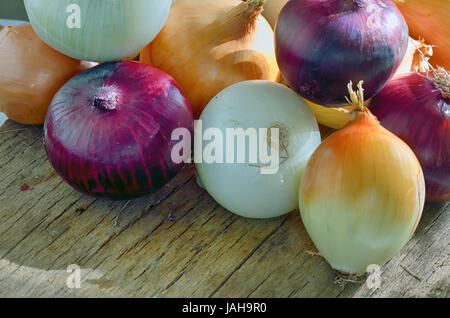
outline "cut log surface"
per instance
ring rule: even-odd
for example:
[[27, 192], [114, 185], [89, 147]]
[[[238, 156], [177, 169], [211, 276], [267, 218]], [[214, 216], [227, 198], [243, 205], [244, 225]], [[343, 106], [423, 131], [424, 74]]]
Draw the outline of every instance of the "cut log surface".
[[[25, 126], [8, 121], [0, 128], [0, 297], [238, 297], [449, 297], [450, 249], [450, 236], [449, 203], [426, 204], [422, 219], [414, 236], [399, 254], [381, 268], [380, 287], [371, 290], [363, 279], [360, 283], [339, 280], [326, 261], [318, 254], [303, 225], [298, 210], [276, 219], [255, 220], [238, 217], [222, 208], [196, 183], [195, 168], [191, 165], [185, 166], [179, 175], [157, 193], [135, 200], [116, 202], [91, 198], [75, 191], [57, 176], [47, 159], [42, 143], [42, 128]], [[77, 265], [81, 271], [81, 283], [78, 287], [70, 283], [75, 272], [70, 265]]]

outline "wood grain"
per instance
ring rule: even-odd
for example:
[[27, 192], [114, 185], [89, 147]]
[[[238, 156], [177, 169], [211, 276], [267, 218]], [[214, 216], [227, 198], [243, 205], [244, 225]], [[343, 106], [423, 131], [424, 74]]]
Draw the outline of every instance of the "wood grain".
[[[322, 258], [314, 254], [315, 249], [302, 224], [298, 211], [271, 220], [251, 220], [238, 217], [219, 207], [210, 196], [196, 184], [194, 166], [186, 166], [176, 178], [155, 194], [134, 201], [116, 202], [94, 199], [80, 194], [64, 183], [55, 173], [47, 160], [42, 144], [42, 129], [38, 127], [27, 127], [8, 121], [0, 130], [0, 297], [257, 297], [449, 297], [449, 251], [449, 204], [427, 204], [417, 232], [411, 240], [395, 258], [383, 266], [382, 285], [376, 290], [369, 290], [364, 283], [335, 284], [336, 275]], [[65, 283], [69, 275], [67, 268], [71, 263], [82, 267], [81, 289], [69, 289]], [[32, 188], [23, 192], [22, 185], [27, 185]]]

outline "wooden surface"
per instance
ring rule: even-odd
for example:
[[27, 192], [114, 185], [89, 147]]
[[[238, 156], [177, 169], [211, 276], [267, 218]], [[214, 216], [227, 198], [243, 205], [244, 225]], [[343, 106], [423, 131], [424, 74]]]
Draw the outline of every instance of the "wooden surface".
[[[38, 127], [25, 127], [9, 121], [0, 128], [0, 296], [65, 297], [91, 296], [202, 297], [397, 297], [423, 296], [449, 297], [449, 245], [450, 239], [449, 204], [427, 204], [416, 234], [397, 256], [382, 268], [381, 285], [377, 290], [370, 290], [365, 283], [336, 284], [336, 275], [322, 258], [311, 253], [316, 251], [302, 224], [298, 211], [279, 218], [268, 220], [251, 220], [238, 217], [219, 207], [206, 192], [197, 186], [192, 165], [185, 167], [179, 175], [159, 192], [137, 200], [126, 202], [114, 202], [98, 200], [80, 194], [64, 183], [55, 173], [47, 160], [42, 144], [42, 129]], [[69, 264], [78, 264], [82, 269], [81, 289], [69, 289], [66, 284]]]

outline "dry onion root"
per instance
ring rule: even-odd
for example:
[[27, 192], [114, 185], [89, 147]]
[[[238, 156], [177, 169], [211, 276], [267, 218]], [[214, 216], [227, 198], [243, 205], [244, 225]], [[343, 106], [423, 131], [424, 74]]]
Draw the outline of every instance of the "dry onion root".
[[273, 31], [265, 18], [261, 16], [262, 7], [266, 0], [250, 0], [246, 2], [239, 0], [177, 0], [172, 6], [168, 20], [161, 32], [151, 44], [141, 51], [140, 61], [163, 70], [173, 76], [187, 94], [192, 106], [195, 118], [199, 117], [203, 109], [213, 97], [225, 88], [235, 83], [247, 80], [265, 80], [276, 81], [279, 77], [279, 70], [276, 62]]

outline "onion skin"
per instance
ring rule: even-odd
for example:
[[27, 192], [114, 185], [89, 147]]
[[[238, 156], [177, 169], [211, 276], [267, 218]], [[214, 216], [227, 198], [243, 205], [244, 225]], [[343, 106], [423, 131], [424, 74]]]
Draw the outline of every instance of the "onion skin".
[[410, 29], [411, 36], [418, 38], [424, 38], [427, 43], [435, 46], [433, 56], [430, 61], [433, 65], [440, 66], [450, 70], [450, 0], [395, 0], [396, 4], [405, 18]]
[[62, 54], [45, 44], [34, 32], [30, 25], [22, 25], [15, 27], [8, 27], [0, 31], [0, 111], [4, 112], [10, 119], [22, 124], [40, 125], [44, 123], [48, 107], [54, 95], [62, 85], [75, 75], [91, 67], [88, 63], [73, 59]]
[[151, 44], [141, 51], [141, 57], [140, 61], [163, 70], [173, 76], [186, 93], [192, 105], [195, 119], [199, 117], [203, 109], [213, 97], [225, 88], [235, 83], [247, 80], [265, 80], [276, 81], [279, 77], [279, 71], [276, 61], [273, 37], [273, 31], [267, 21], [260, 15], [262, 8], [239, 0], [177, 0], [172, 6], [168, 20], [161, 32]]
[[264, 8], [263, 15], [267, 20], [273, 28], [274, 28], [280, 12], [283, 7], [288, 1], [289, 0], [269, 0], [265, 3]]
[[[432, 50], [431, 46], [411, 38], [409, 40], [408, 49], [400, 66], [394, 76], [393, 79], [407, 73], [417, 70], [424, 71], [428, 71], [428, 62], [422, 56], [418, 50], [418, 47], [428, 60], [432, 54]], [[346, 126], [350, 120], [353, 106], [335, 107], [332, 108], [318, 105], [307, 100], [305, 100], [310, 107], [320, 124], [335, 129], [340, 129]], [[367, 100], [366, 104], [368, 104]]]
[[436, 87], [432, 80], [434, 75], [428, 75], [430, 79], [425, 78], [427, 74], [408, 73], [392, 81], [376, 96], [371, 100], [370, 108], [380, 121], [383, 126], [406, 142], [418, 157], [424, 172], [426, 184], [426, 200], [439, 202], [450, 201], [450, 100], [442, 95], [442, 90]]
[[171, 140], [171, 133], [175, 128], [184, 127], [193, 132], [193, 119], [190, 104], [175, 81], [167, 74], [152, 67], [136, 62], [128, 61], [102, 64], [78, 75], [68, 82], [55, 96], [49, 109], [44, 127], [44, 145], [50, 161], [57, 172], [66, 182], [79, 191], [93, 196], [114, 199], [130, 199], [155, 191], [173, 177], [183, 166], [171, 161], [171, 149], [177, 142]]
[[354, 113], [354, 119], [347, 126], [328, 137], [316, 150], [309, 161], [305, 171], [300, 189], [300, 210], [303, 222], [311, 238], [321, 254], [334, 269], [349, 274], [365, 274], [368, 265], [373, 264], [382, 265], [400, 251], [413, 234], [420, 219], [424, 204], [425, 191], [423, 174], [419, 162], [409, 147], [400, 139], [381, 126], [373, 115], [366, 109], [362, 112]]
[[[305, 0], [291, 0], [283, 8], [278, 19], [275, 35], [277, 61], [282, 74], [293, 89], [303, 97], [314, 103], [329, 107], [343, 106], [348, 104], [345, 99], [347, 92], [346, 83], [350, 80], [356, 82], [363, 80], [365, 84], [365, 94], [368, 99], [378, 93], [391, 78], [400, 64], [406, 51], [408, 43], [408, 28], [405, 21], [396, 7], [390, 0], [356, 0], [331, 0], [327, 1]], [[380, 27], [376, 26], [379, 20]]]
[[[64, 54], [80, 60], [102, 62], [119, 60], [132, 55], [139, 51], [154, 39], [164, 25], [170, 10], [172, 0], [115, 0], [111, 1], [73, 0], [25, 0], [24, 4], [30, 21], [36, 33], [50, 46]], [[71, 16], [67, 11], [70, 5], [77, 5], [80, 9], [80, 28], [69, 28], [67, 23]]]

